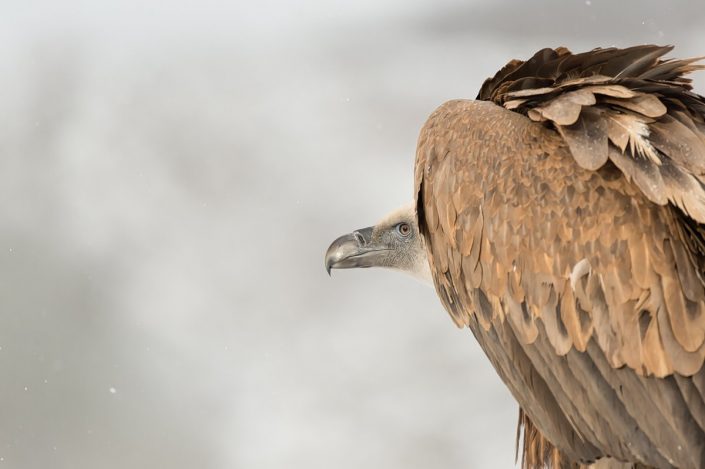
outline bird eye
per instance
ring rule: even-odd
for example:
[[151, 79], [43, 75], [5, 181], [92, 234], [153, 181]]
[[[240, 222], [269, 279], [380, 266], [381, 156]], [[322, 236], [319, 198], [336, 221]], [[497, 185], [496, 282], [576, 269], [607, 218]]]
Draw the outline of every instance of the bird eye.
[[407, 223], [399, 223], [396, 227], [397, 232], [402, 236], [404, 237], [408, 237], [409, 236], [411, 232], [411, 228], [409, 224]]

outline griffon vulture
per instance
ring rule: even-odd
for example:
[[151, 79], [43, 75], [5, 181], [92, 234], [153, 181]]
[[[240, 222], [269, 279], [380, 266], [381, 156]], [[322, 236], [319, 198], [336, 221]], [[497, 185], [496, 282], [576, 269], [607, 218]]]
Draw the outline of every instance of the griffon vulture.
[[414, 203], [387, 216], [380, 224], [337, 238], [326, 253], [326, 269], [379, 266], [402, 270], [432, 281], [441, 301], [457, 326], [469, 328], [520, 406], [519, 431], [523, 430], [523, 467], [578, 467], [602, 460], [601, 467], [705, 468], [705, 125], [705, 98], [692, 92], [688, 73], [704, 67], [692, 60], [662, 59], [673, 48], [647, 45], [623, 49], [612, 48], [574, 54], [564, 48], [542, 50], [526, 61], [513, 60], [483, 84], [476, 100], [453, 100], [435, 110], [421, 129], [416, 155]]

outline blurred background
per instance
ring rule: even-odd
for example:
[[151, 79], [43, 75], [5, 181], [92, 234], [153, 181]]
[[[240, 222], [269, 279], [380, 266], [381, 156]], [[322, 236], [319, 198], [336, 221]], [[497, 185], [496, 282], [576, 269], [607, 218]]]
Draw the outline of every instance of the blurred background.
[[[578, 1], [299, 1], [226, 2], [213, 0], [168, 2], [67, 0], [62, 2], [5, 2], [0, 19], [0, 467], [17, 468], [513, 468], [517, 407], [467, 330], [456, 330], [431, 289], [410, 278], [384, 271], [337, 271], [330, 279], [323, 269], [323, 252], [336, 236], [368, 225], [411, 198], [417, 132], [434, 108], [450, 98], [474, 97], [481, 83], [512, 58], [526, 58], [541, 47], [565, 45], [576, 50], [654, 42], [676, 44], [675, 56], [705, 55], [705, 4], [687, 2], [582, 0]], [[696, 78], [696, 89], [703, 93], [704, 74]]]

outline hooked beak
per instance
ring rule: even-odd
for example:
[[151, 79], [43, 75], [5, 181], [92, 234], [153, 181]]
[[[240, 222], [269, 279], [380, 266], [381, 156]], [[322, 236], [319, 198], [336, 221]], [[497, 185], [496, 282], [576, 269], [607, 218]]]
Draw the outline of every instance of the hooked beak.
[[375, 245], [371, 240], [374, 227], [367, 227], [342, 236], [335, 240], [328, 249], [325, 256], [325, 266], [329, 276], [332, 268], [337, 268], [339, 269], [380, 266], [379, 258], [382, 252], [390, 250], [388, 247]]

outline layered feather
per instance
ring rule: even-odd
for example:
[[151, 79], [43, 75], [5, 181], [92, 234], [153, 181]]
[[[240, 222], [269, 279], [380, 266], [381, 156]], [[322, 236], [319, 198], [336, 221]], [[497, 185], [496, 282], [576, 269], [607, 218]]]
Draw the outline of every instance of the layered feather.
[[[691, 91], [690, 80], [684, 75], [705, 67], [696, 63], [698, 59], [660, 59], [673, 47], [653, 46], [638, 46], [626, 49], [598, 49], [580, 54], [572, 54], [566, 48], [544, 49], [525, 62], [512, 61], [492, 78], [485, 81], [478, 95], [478, 99], [491, 101], [510, 110], [527, 115], [531, 119], [554, 127], [567, 143], [577, 163], [586, 169], [597, 170], [610, 160], [654, 202], [660, 205], [670, 202], [701, 223], [705, 223], [705, 119], [705, 100]], [[649, 160], [650, 164], [643, 165], [626, 163], [624, 158]], [[610, 151], [610, 147], [616, 148], [619, 152]]]
[[415, 175], [418, 214], [437, 290], [455, 323], [470, 328], [523, 409], [524, 459], [527, 467], [570, 467], [608, 457], [654, 467], [705, 467], [705, 200], [705, 99], [692, 92], [686, 74], [701, 67], [694, 60], [662, 60], [669, 47], [643, 46], [626, 49], [602, 49], [575, 55], [564, 49], [544, 49], [527, 61], [512, 61], [484, 84], [478, 98], [489, 102], [454, 101], [444, 104], [430, 117], [419, 138]]

